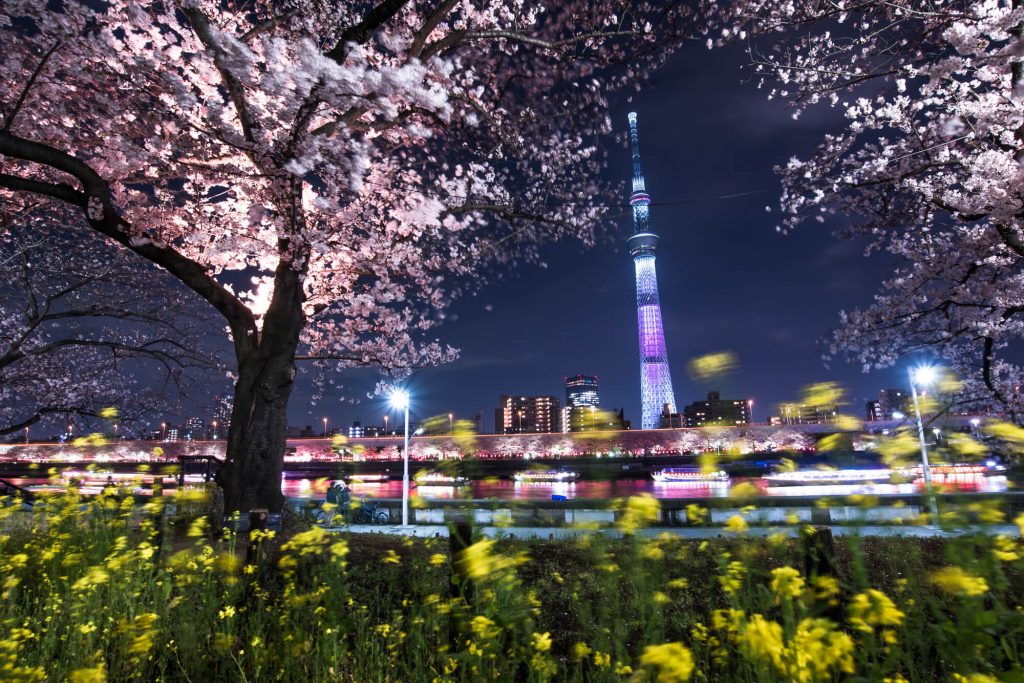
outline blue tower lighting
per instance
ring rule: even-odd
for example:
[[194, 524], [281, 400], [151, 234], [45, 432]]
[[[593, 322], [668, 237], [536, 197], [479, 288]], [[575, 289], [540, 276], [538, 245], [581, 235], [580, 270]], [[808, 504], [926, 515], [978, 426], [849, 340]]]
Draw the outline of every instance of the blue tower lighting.
[[658, 290], [655, 262], [659, 237], [649, 228], [649, 212], [650, 196], [646, 193], [644, 177], [641, 170], [637, 126], [637, 113], [628, 113], [632, 151], [633, 170], [631, 203], [634, 220], [634, 232], [627, 243], [635, 264], [639, 343], [641, 370], [642, 429], [658, 429], [660, 415], [666, 406], [670, 413], [677, 413], [667, 355]]

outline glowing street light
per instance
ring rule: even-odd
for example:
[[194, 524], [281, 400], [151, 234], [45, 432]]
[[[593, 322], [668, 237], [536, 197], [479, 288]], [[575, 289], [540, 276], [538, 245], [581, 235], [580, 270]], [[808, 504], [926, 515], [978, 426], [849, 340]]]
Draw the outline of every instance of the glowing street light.
[[323, 417], [322, 419], [324, 427], [324, 438], [327, 438], [328, 434], [327, 431], [328, 419], [327, 417]]
[[24, 429], [25, 433], [25, 443], [28, 444], [29, 442], [29, 428], [27, 425]]
[[383, 420], [384, 418], [384, 433], [386, 437], [388, 434], [388, 427], [389, 415], [384, 415]]
[[218, 423], [217, 419], [212, 421], [213, 435], [213, 440], [217, 440], [217, 431]]
[[166, 422], [161, 422], [161, 439], [165, 442], [167, 438], [167, 434], [166, 430], [167, 426]]
[[926, 492], [933, 520], [936, 524], [938, 520], [937, 504], [931, 489], [931, 472], [928, 457], [922, 418], [918, 400], [917, 386], [928, 387], [937, 380], [937, 370], [932, 366], [920, 366], [909, 370], [909, 376], [918, 429], [924, 479]]
[[453, 430], [453, 413], [449, 412], [448, 414], [449, 426], [449, 434], [451, 434]]
[[393, 408], [404, 411], [404, 429], [403, 462], [402, 509], [402, 525], [407, 527], [408, 523], [409, 481], [409, 411], [410, 397], [408, 392], [404, 389], [396, 388], [389, 393], [389, 402]]

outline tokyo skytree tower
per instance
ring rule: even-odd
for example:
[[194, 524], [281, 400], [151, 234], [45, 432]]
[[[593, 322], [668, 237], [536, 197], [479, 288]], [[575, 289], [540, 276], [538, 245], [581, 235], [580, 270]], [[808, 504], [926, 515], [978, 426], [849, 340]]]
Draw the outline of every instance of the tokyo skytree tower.
[[658, 291], [655, 263], [655, 256], [659, 237], [649, 230], [649, 211], [650, 197], [645, 190], [645, 183], [640, 164], [636, 113], [628, 113], [632, 149], [633, 175], [630, 202], [633, 210], [634, 232], [627, 242], [635, 263], [639, 344], [641, 368], [642, 429], [656, 429], [659, 425], [659, 417], [666, 405], [671, 413], [677, 413], [668, 361]]

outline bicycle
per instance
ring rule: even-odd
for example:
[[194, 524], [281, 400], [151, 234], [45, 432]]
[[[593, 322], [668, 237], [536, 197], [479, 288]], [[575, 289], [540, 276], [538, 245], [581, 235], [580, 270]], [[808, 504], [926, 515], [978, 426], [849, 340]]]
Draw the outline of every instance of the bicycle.
[[354, 520], [355, 524], [386, 524], [390, 523], [390, 515], [387, 510], [378, 508], [379, 502], [368, 503], [361, 500], [360, 505], [355, 511]]

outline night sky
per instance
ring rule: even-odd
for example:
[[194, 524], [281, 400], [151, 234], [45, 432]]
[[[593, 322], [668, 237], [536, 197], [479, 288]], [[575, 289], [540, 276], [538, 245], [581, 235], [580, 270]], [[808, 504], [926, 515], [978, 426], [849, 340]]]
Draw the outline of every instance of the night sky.
[[[777, 234], [779, 183], [771, 168], [793, 155], [806, 156], [842, 119], [827, 107], [810, 110], [795, 121], [782, 101], [769, 101], [751, 76], [742, 47], [711, 51], [695, 44], [679, 52], [630, 102], [623, 99], [611, 112], [619, 134], [609, 150], [608, 177], [620, 183], [621, 196], [597, 198], [595, 203], [623, 205], [618, 235], [588, 251], [575, 244], [554, 245], [546, 250], [547, 268], [519, 267], [508, 280], [488, 285], [480, 295], [457, 302], [447, 323], [437, 330], [442, 340], [461, 348], [462, 358], [451, 365], [420, 371], [410, 379], [415, 418], [451, 412], [462, 418], [483, 412], [485, 430], [491, 428], [500, 394], [553, 394], [564, 400], [563, 376], [579, 373], [599, 376], [602, 407], [622, 409], [635, 426], [640, 422], [639, 368], [633, 263], [624, 245], [633, 228], [627, 202], [631, 169], [626, 113], [637, 110], [643, 170], [652, 199], [651, 228], [661, 236], [657, 264], [667, 346], [678, 407], [703, 398], [709, 389], [719, 389], [726, 398], [754, 398], [754, 420], [764, 421], [780, 402], [798, 399], [801, 386], [832, 379], [848, 387], [853, 415], [863, 415], [863, 404], [886, 386], [903, 386], [903, 367], [867, 374], [841, 360], [826, 368], [820, 339], [837, 323], [839, 310], [866, 304], [894, 263], [883, 256], [863, 257], [861, 244], [832, 236], [835, 225], [808, 224], [789, 236]], [[373, 382], [369, 372], [349, 375], [345, 389], [311, 407], [308, 388], [300, 386], [292, 400], [291, 423], [317, 425], [325, 414], [336, 427], [360, 418], [363, 424], [382, 424], [384, 401], [365, 398]], [[729, 349], [739, 356], [740, 368], [712, 386], [696, 384], [686, 373], [686, 361], [698, 355]], [[356, 405], [343, 401], [345, 395], [361, 399]], [[740, 193], [754, 193], [729, 199], [713, 198]]]

